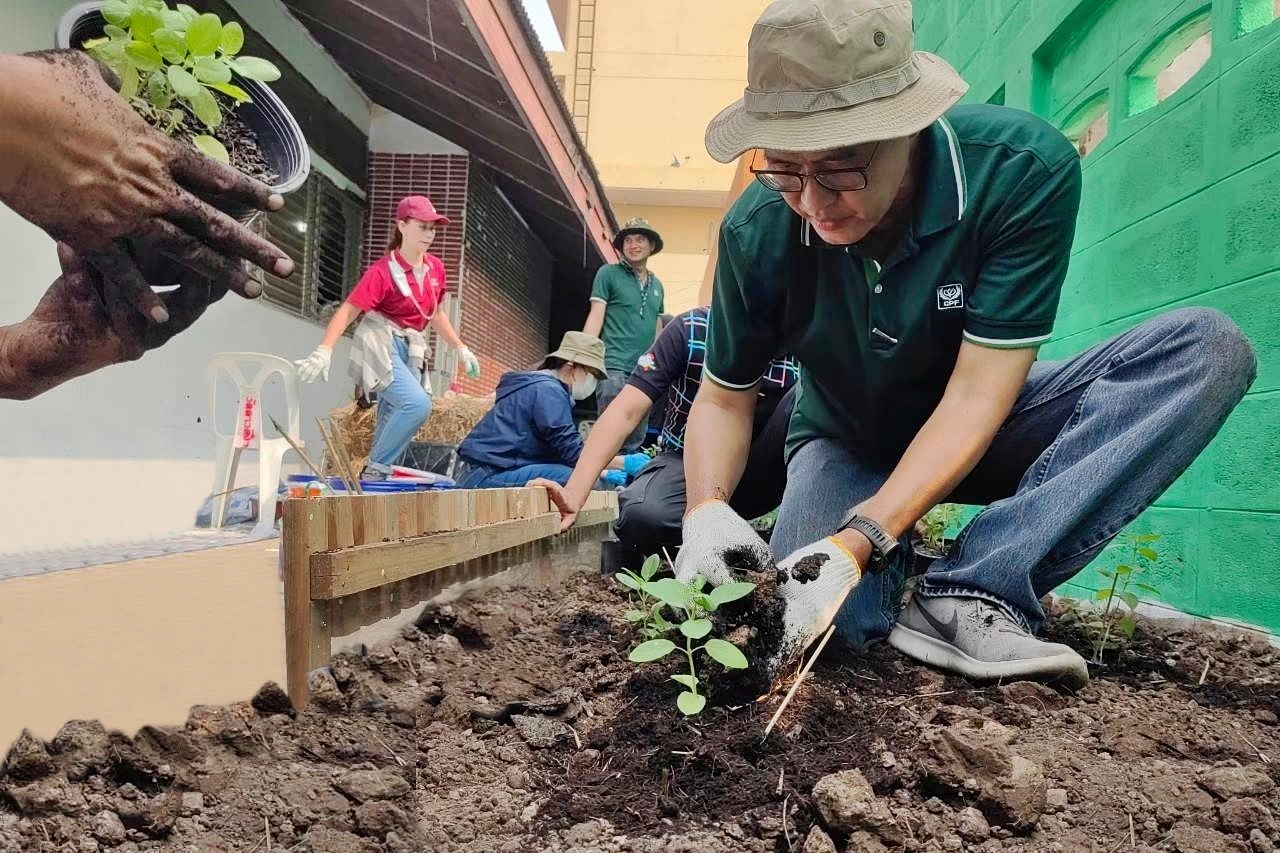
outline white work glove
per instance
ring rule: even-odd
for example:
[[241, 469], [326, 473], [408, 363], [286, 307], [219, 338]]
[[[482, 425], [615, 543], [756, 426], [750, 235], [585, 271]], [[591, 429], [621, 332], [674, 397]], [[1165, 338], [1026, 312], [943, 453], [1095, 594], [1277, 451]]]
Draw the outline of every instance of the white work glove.
[[861, 580], [862, 572], [854, 556], [832, 536], [796, 550], [778, 563], [779, 581], [778, 597], [784, 602], [783, 635], [778, 651], [768, 665], [768, 671], [775, 680], [805, 649], [822, 635], [831, 624], [848, 596]]
[[735, 571], [766, 571], [773, 567], [772, 553], [767, 545], [750, 525], [723, 501], [709, 500], [700, 504], [685, 515], [682, 525], [682, 544], [675, 562], [674, 573], [677, 580], [687, 584], [695, 575], [702, 575], [715, 587], [738, 580], [734, 575]]
[[321, 380], [327, 381], [332, 357], [332, 348], [322, 344], [311, 354], [303, 359], [294, 361], [298, 368], [298, 374], [300, 381], [308, 383]]
[[472, 378], [479, 378], [481, 374], [481, 370], [479, 361], [467, 346], [463, 345], [457, 349], [458, 356], [464, 368], [467, 375]]

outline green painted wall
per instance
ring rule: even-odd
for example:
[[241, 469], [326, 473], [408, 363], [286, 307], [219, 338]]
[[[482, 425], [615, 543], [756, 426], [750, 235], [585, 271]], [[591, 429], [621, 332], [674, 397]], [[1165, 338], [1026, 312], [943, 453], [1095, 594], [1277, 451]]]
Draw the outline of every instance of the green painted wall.
[[[1053, 339], [1041, 353], [1047, 359], [1072, 354], [1166, 309], [1185, 305], [1213, 306], [1231, 314], [1254, 343], [1260, 362], [1258, 378], [1245, 399], [1204, 454], [1130, 530], [1161, 534], [1159, 563], [1151, 575], [1162, 602], [1190, 613], [1256, 625], [1280, 634], [1280, 21], [1275, 20], [1279, 0], [914, 0], [917, 46], [951, 61], [971, 85], [967, 101], [1000, 103], [1034, 112], [1064, 128], [1106, 103], [1108, 135], [1083, 161], [1083, 199], [1070, 271]], [[1212, 52], [1207, 64], [1165, 100], [1141, 112], [1136, 109], [1152, 101], [1151, 84], [1140, 73], [1165, 63], [1169, 50], [1211, 27]], [[1101, 582], [1090, 567], [1061, 591], [1079, 595]], [[1114, 565], [1118, 555], [1108, 552], [1093, 566]]]

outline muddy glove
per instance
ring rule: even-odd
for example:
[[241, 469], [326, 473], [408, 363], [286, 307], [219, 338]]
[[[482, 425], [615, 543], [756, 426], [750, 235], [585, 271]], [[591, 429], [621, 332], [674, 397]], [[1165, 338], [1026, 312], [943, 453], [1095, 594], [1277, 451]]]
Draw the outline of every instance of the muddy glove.
[[771, 551], [755, 530], [722, 500], [708, 500], [698, 505], [684, 516], [682, 527], [682, 545], [674, 566], [675, 578], [687, 584], [695, 575], [703, 575], [714, 587], [736, 580], [735, 572], [769, 570], [773, 564]]
[[784, 601], [783, 636], [777, 653], [768, 665], [769, 674], [776, 680], [790, 664], [796, 661], [808, 646], [820, 637], [832, 623], [847, 597], [861, 580], [862, 572], [854, 556], [832, 536], [792, 552], [778, 564], [779, 578], [778, 596]]
[[462, 345], [457, 351], [459, 359], [464, 367], [467, 375], [471, 378], [479, 378], [481, 374], [480, 363], [468, 347]]
[[303, 382], [308, 383], [320, 380], [327, 381], [332, 357], [332, 347], [321, 344], [313, 353], [304, 359], [294, 361], [298, 368], [299, 379]]

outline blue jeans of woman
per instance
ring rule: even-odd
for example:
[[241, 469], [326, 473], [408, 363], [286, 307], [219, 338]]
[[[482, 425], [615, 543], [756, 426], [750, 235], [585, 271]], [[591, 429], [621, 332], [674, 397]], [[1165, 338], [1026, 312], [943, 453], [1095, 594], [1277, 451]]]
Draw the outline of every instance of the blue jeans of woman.
[[[1226, 315], [1209, 309], [1187, 308], [1161, 315], [1069, 359], [1034, 363], [1011, 412], [978, 464], [945, 501], [986, 505], [961, 532], [947, 556], [934, 562], [918, 584], [916, 595], [980, 597], [1002, 606], [1028, 630], [1037, 630], [1045, 617], [1038, 599], [1079, 572], [1122, 530], [1174, 482], [1212, 439], [1255, 378], [1257, 361], [1249, 342]], [[789, 459], [786, 488], [771, 543], [777, 557], [832, 534], [847, 509], [874, 495], [892, 471], [860, 457], [857, 450], [830, 439], [818, 439], [801, 446]], [[904, 559], [879, 574], [865, 576], [843, 607], [836, 623], [847, 642], [858, 648], [889, 635], [902, 595]], [[899, 554], [910, 549], [905, 537]]]
[[429, 417], [432, 406], [432, 397], [422, 386], [421, 376], [408, 364], [408, 345], [404, 338], [397, 336], [393, 340], [392, 361], [392, 379], [389, 385], [379, 390], [375, 428], [368, 466], [388, 473], [392, 465], [399, 464], [414, 436]]

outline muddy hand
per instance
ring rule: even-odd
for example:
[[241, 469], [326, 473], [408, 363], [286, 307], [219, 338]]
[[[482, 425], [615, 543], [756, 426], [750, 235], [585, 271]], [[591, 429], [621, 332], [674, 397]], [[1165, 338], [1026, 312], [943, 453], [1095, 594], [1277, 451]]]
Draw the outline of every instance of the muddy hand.
[[223, 285], [195, 273], [177, 261], [154, 250], [141, 260], [142, 269], [158, 284], [180, 285], [177, 289], [156, 298], [169, 319], [162, 326], [150, 322], [137, 311], [136, 303], [107, 280], [74, 249], [59, 243], [58, 252], [63, 274], [50, 286], [28, 319], [7, 330], [6, 369], [10, 378], [2, 389], [6, 397], [27, 399], [75, 377], [118, 363], [135, 360], [185, 330], [227, 291]]
[[773, 567], [772, 551], [755, 530], [724, 501], [709, 499], [686, 513], [682, 525], [682, 547], [675, 561], [674, 572], [677, 579], [688, 584], [695, 575], [703, 575], [714, 587], [737, 580], [734, 573], [748, 571], [765, 571]]
[[778, 564], [779, 580], [778, 596], [784, 601], [783, 636], [778, 651], [768, 664], [769, 677], [775, 681], [786, 672], [808, 647], [828, 629], [848, 596], [858, 584], [862, 575], [857, 559], [832, 536], [793, 552]]
[[563, 487], [557, 482], [543, 478], [537, 478], [526, 483], [526, 487], [541, 487], [545, 488], [552, 503], [561, 516], [560, 532], [565, 532], [576, 522], [580, 507], [574, 505]]
[[[284, 252], [213, 205], [240, 202], [267, 211], [282, 208], [284, 199], [265, 185], [207, 157], [151, 128], [104, 80], [98, 64], [79, 50], [64, 50], [17, 56], [0, 56], [0, 72], [6, 73], [6, 97], [0, 100], [0, 121], [6, 128], [0, 143], [0, 199], [58, 240], [75, 249], [101, 273], [128, 290], [137, 309], [151, 320], [159, 320], [163, 305], [140, 285], [145, 276], [117, 241], [125, 237], [165, 238], [176, 253], [194, 258], [217, 259], [205, 273], [220, 272], [219, 266], [243, 259], [283, 276], [292, 274], [293, 263]], [[260, 289], [241, 274], [228, 281], [232, 291], [254, 297]]]

